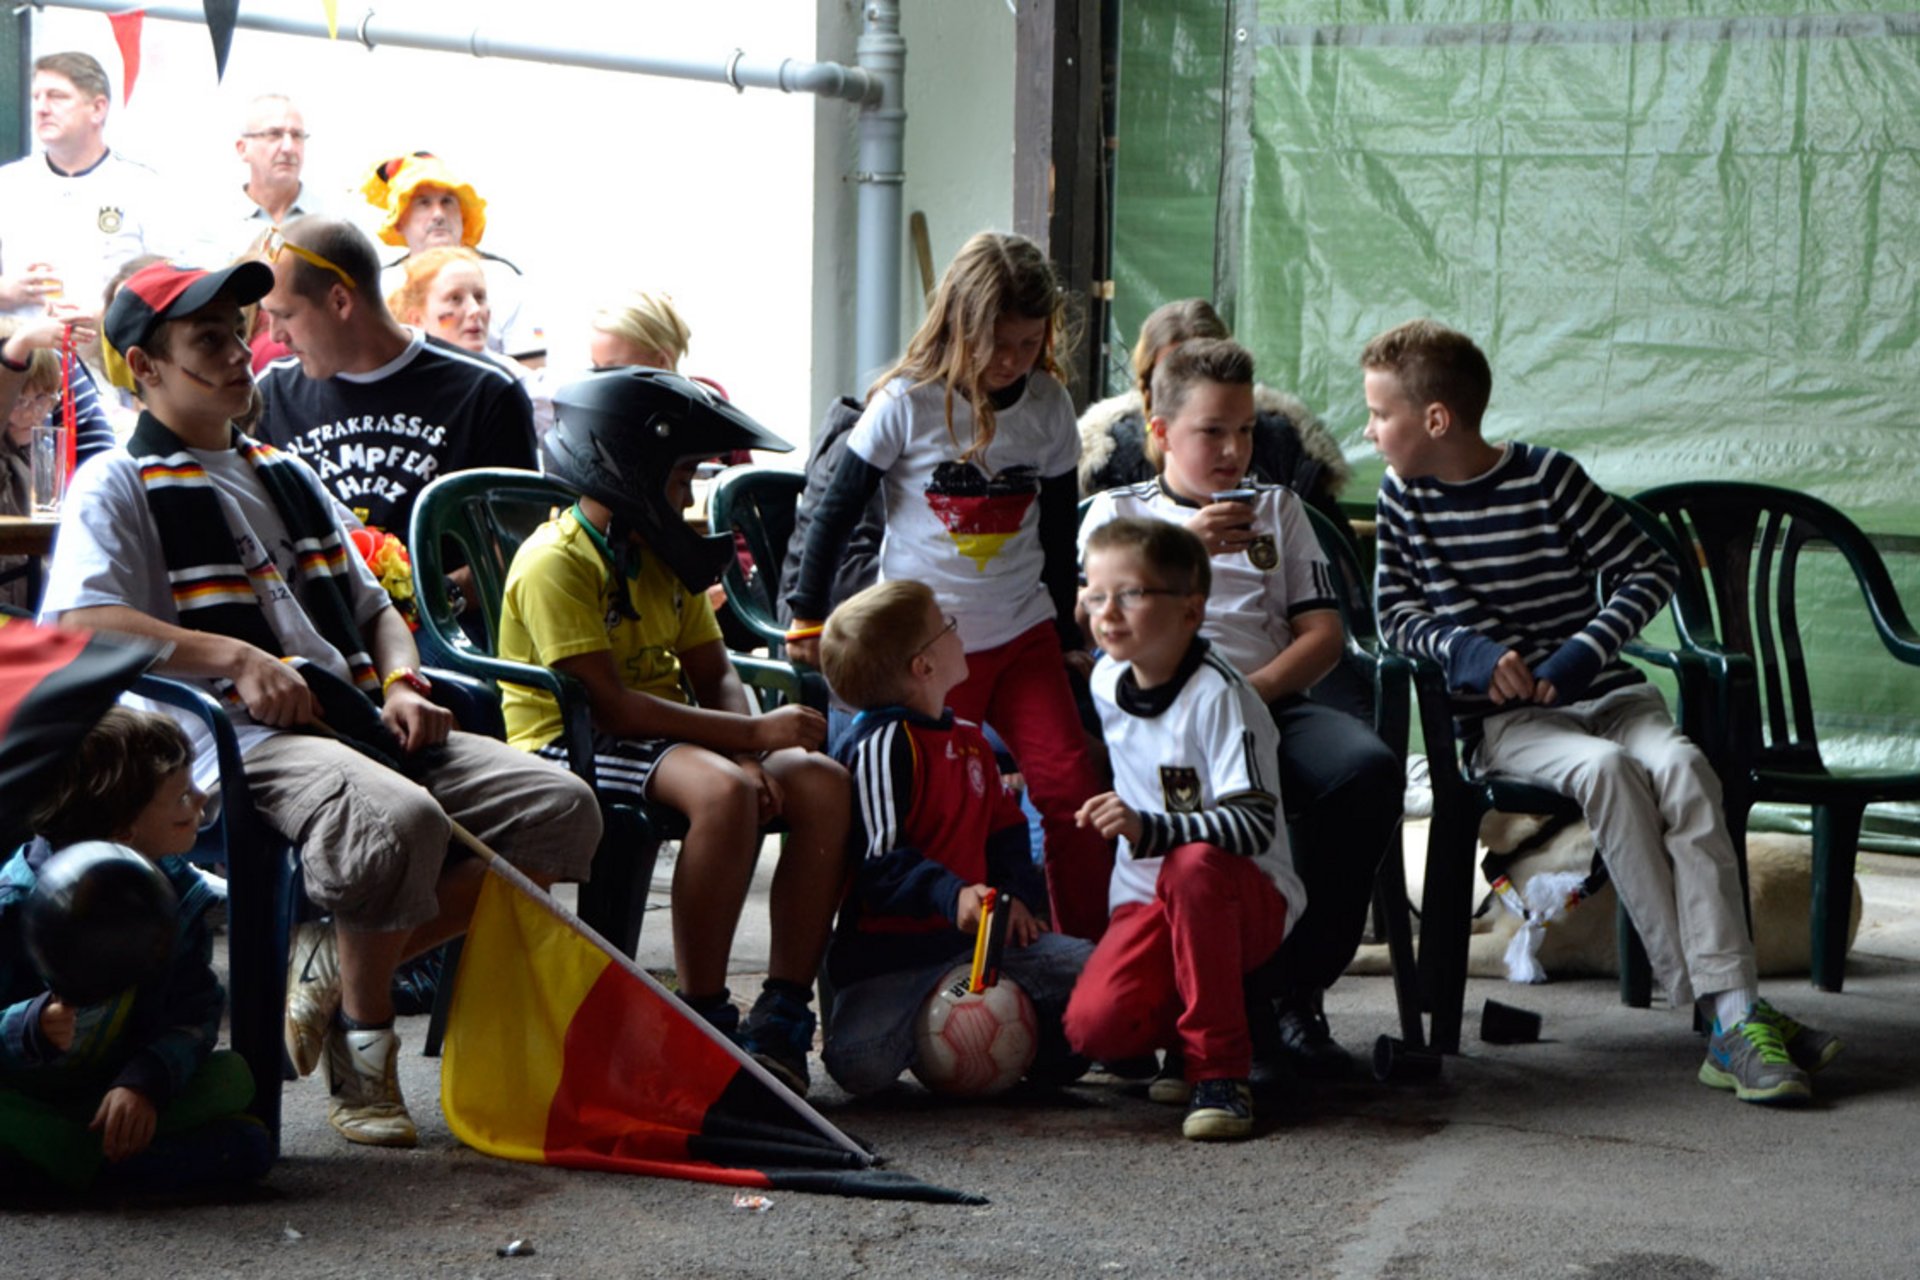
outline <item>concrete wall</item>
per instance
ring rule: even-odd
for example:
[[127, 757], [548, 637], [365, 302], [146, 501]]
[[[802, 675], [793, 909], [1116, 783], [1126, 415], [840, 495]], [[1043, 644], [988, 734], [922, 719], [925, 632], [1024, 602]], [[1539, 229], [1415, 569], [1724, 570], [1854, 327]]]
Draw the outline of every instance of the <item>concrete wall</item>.
[[[907, 42], [904, 210], [925, 212], [936, 278], [965, 238], [982, 229], [1011, 230], [1013, 191], [1014, 16], [1005, 0], [903, 0], [900, 35]], [[816, 105], [814, 233], [813, 385], [816, 413], [837, 393], [861, 394], [876, 370], [853, 369], [855, 205], [856, 112], [839, 103]], [[863, 6], [850, 0], [819, 0], [817, 58], [853, 63]], [[901, 347], [924, 316], [922, 290], [912, 244], [903, 231]]]

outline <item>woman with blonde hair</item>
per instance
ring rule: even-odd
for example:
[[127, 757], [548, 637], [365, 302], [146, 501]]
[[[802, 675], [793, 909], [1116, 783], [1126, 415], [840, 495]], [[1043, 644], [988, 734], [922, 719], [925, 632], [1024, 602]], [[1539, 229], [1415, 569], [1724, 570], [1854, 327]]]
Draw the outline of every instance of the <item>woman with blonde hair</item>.
[[634, 290], [598, 310], [590, 321], [589, 352], [595, 368], [645, 366], [675, 371], [685, 355], [690, 341], [690, 330], [668, 294]]

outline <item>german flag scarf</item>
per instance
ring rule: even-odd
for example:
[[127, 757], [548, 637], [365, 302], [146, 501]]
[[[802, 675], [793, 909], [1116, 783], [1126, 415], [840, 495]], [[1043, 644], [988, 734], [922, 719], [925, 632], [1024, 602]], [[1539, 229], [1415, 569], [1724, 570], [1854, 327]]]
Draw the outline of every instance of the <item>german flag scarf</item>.
[[[243, 565], [235, 559], [235, 540], [212, 480], [181, 439], [149, 413], [142, 413], [128, 447], [139, 467], [147, 502], [159, 533], [173, 599], [183, 627], [235, 637], [280, 658], [286, 655]], [[328, 499], [310, 473], [273, 448], [253, 440], [235, 428], [232, 445], [250, 465], [285, 524], [297, 558], [296, 581], [288, 586], [321, 635], [344, 655], [356, 685], [370, 694], [378, 690], [378, 679], [350, 606], [344, 580], [351, 569], [349, 548], [339, 533]]]

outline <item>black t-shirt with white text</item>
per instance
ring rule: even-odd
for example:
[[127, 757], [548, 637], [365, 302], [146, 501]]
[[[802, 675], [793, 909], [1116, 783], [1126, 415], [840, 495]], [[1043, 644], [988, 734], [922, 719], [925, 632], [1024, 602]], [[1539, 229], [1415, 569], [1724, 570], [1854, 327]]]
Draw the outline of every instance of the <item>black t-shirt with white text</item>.
[[294, 357], [275, 362], [259, 378], [265, 409], [257, 434], [266, 441], [305, 460], [337, 498], [370, 525], [407, 537], [411, 511], [420, 491], [438, 475], [481, 467], [535, 468], [532, 404], [516, 378], [494, 363], [431, 337], [416, 343], [384, 371], [316, 380], [305, 377]]

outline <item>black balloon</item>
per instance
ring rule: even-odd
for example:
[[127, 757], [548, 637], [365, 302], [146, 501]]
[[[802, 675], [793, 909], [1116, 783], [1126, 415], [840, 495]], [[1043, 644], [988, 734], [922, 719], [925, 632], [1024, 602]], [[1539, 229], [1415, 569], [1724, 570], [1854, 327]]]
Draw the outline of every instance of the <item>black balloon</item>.
[[43, 864], [25, 910], [25, 940], [29, 955], [50, 989], [67, 1004], [95, 1004], [161, 973], [166, 964], [174, 937], [177, 900], [170, 883], [154, 864], [129, 848], [105, 841], [85, 841], [67, 847]]

